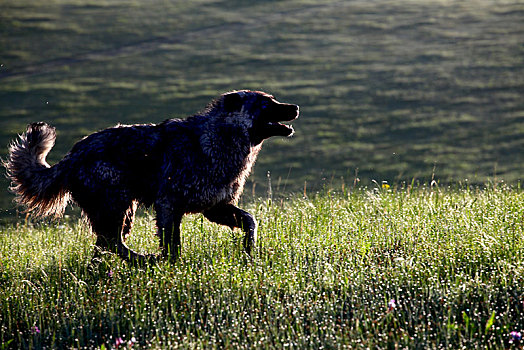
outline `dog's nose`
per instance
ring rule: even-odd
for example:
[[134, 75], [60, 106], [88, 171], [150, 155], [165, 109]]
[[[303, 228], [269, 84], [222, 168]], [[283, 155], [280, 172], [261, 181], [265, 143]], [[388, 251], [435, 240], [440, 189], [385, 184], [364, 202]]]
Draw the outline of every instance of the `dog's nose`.
[[298, 117], [299, 113], [299, 106], [297, 105], [295, 105], [296, 114]]

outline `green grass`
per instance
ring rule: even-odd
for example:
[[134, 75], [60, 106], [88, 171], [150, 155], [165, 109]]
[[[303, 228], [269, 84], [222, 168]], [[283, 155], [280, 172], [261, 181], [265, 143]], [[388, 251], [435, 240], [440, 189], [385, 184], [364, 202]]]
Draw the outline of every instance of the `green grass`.
[[[138, 346], [161, 348], [342, 348], [392, 348], [396, 346], [414, 348], [504, 348], [519, 345], [510, 343], [510, 331], [524, 331], [524, 194], [521, 189], [504, 186], [484, 188], [393, 187], [377, 186], [351, 191], [327, 191], [305, 198], [298, 197], [273, 201], [259, 200], [243, 205], [257, 217], [260, 229], [257, 249], [252, 259], [246, 258], [240, 248], [240, 234], [207, 222], [200, 216], [188, 216], [183, 223], [183, 248], [180, 260], [175, 265], [165, 262], [143, 269], [134, 268], [110, 255], [103, 256], [100, 263], [91, 263], [94, 241], [85, 226], [70, 219], [59, 223], [19, 225], [2, 229], [0, 236], [0, 347], [47, 348], [82, 347], [107, 349], [115, 346], [118, 338], [129, 341], [133, 338]], [[136, 249], [155, 253], [154, 223], [147, 211], [139, 220], [129, 244]], [[394, 298], [396, 307], [387, 307]]]
[[[411, 181], [413, 177], [429, 183], [434, 166], [440, 182], [454, 183], [464, 179], [481, 184], [498, 177], [513, 185], [522, 179], [524, 159], [524, 86], [522, 1], [421, 1], [271, 0], [253, 2], [202, 0], [195, 1], [129, 0], [1, 0], [0, 5], [0, 90], [0, 157], [6, 156], [8, 142], [30, 122], [45, 120], [58, 128], [57, 144], [49, 157], [51, 163], [58, 161], [79, 139], [92, 132], [118, 123], [159, 122], [168, 117], [185, 117], [204, 107], [210, 99], [232, 89], [250, 88], [269, 91], [281, 100], [299, 104], [302, 116], [295, 122], [296, 136], [291, 140], [272, 140], [265, 145], [251, 179], [263, 193], [267, 171], [287, 182], [287, 190], [296, 190], [304, 185], [322, 187], [322, 177], [350, 179], [357, 168], [362, 179], [387, 180], [391, 182]], [[5, 192], [0, 192], [0, 207], [13, 209]], [[0, 187], [7, 187], [7, 182], [0, 176]]]

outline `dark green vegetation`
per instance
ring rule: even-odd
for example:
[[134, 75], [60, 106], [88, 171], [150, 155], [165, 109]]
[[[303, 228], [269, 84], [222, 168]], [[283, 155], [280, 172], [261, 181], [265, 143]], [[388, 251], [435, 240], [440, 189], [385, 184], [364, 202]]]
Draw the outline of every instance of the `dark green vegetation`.
[[[502, 348], [510, 346], [510, 331], [524, 331], [524, 197], [521, 189], [505, 188], [445, 190], [434, 188], [358, 190], [348, 194], [329, 192], [308, 199], [298, 198], [275, 202], [258, 202], [249, 206], [260, 222], [260, 237], [256, 253], [251, 261], [242, 254], [240, 234], [209, 223], [200, 216], [187, 217], [183, 224], [183, 249], [180, 261], [175, 264], [163, 262], [140, 271], [111, 256], [103, 256], [100, 263], [91, 263], [94, 240], [82, 224], [13, 227], [5, 230], [0, 237], [0, 343], [14, 347], [111, 347], [121, 338], [126, 342], [134, 338], [140, 346], [198, 348], [319, 348], [323, 347], [391, 348], [395, 345], [414, 348]], [[155, 251], [156, 242], [151, 237], [154, 227], [150, 217], [144, 216], [132, 234], [130, 244], [140, 250]]]
[[[299, 1], [148, 1], [2, 0], [0, 5], [0, 156], [5, 157], [8, 140], [22, 131], [28, 122], [44, 120], [58, 127], [57, 146], [50, 156], [51, 163], [59, 160], [75, 142], [87, 134], [118, 123], [157, 122], [169, 117], [183, 117], [193, 113], [224, 91], [243, 88], [260, 89], [274, 93], [280, 100], [301, 104], [302, 117], [295, 122], [296, 136], [293, 140], [273, 140], [265, 146], [252, 179], [260, 190], [264, 188], [266, 171], [271, 171], [274, 183], [280, 178], [287, 191], [302, 187], [306, 179], [309, 187], [319, 187], [323, 179], [353, 179], [356, 169], [363, 182], [387, 180], [397, 182], [416, 178], [425, 181], [435, 173], [441, 183], [465, 180], [477, 183], [496, 178], [515, 183], [523, 174], [524, 132], [524, 54], [522, 45], [524, 5], [521, 1]], [[2, 190], [2, 208], [12, 207]]]
[[[496, 186], [501, 179], [516, 186], [524, 171], [524, 52], [523, 1], [264, 1], [0, 0], [0, 157], [5, 157], [9, 140], [30, 122], [45, 120], [58, 128], [58, 141], [48, 160], [56, 163], [78, 139], [94, 131], [120, 123], [158, 122], [169, 117], [183, 117], [193, 113], [224, 91], [245, 88], [271, 91], [279, 100], [300, 104], [302, 115], [294, 124], [297, 134], [292, 140], [267, 141], [246, 192], [266, 188], [268, 170], [276, 194], [291, 192], [307, 184], [307, 190], [335, 184], [342, 177], [353, 185], [356, 169], [362, 185], [372, 180], [411, 183], [412, 179], [478, 183], [493, 182], [487, 190], [443, 190], [438, 188], [357, 190], [350, 194], [329, 193], [312, 198], [246, 204], [260, 221], [259, 249], [253, 260], [243, 257], [239, 236], [193, 215], [183, 222], [183, 256], [174, 266], [164, 262], [140, 271], [109, 255], [93, 265], [93, 239], [84, 226], [73, 221], [57, 224], [0, 228], [0, 347], [113, 347], [119, 338], [144, 346], [223, 347], [313, 348], [338, 346], [369, 347], [509, 347], [510, 331], [524, 331], [524, 199], [522, 189]], [[153, 220], [145, 214], [130, 237], [132, 247], [155, 252]], [[0, 208], [13, 208], [5, 190], [0, 190]]]

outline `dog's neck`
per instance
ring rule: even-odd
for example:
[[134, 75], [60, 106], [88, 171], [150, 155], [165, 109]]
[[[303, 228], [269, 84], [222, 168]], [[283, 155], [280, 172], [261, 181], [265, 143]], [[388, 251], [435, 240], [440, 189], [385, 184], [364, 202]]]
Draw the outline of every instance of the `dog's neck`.
[[200, 138], [200, 142], [203, 152], [207, 157], [210, 164], [210, 175], [215, 177], [217, 182], [221, 182], [231, 188], [233, 200], [238, 201], [243, 189], [246, 180], [252, 170], [253, 166], [262, 147], [262, 143], [252, 146], [246, 126], [237, 125], [230, 123], [216, 122], [213, 120], [207, 120], [207, 125], [203, 128], [203, 132]]
[[213, 166], [220, 167], [225, 167], [230, 170], [233, 168], [241, 169], [247, 166], [250, 168], [255, 161], [262, 144], [254, 145], [250, 142], [249, 134], [246, 127], [237, 125], [230, 123], [216, 122], [210, 119], [202, 129], [203, 131], [200, 137], [200, 143], [204, 154], [207, 155]]

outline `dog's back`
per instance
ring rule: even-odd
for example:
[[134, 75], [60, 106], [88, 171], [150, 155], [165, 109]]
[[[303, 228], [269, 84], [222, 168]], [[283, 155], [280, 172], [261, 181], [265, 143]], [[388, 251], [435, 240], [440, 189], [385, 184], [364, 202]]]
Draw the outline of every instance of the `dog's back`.
[[91, 197], [95, 200], [117, 194], [121, 192], [122, 197], [135, 199], [143, 202], [147, 205], [151, 205], [159, 175], [159, 169], [163, 160], [161, 134], [158, 125], [132, 125], [113, 127], [90, 135], [77, 143], [61, 162], [67, 162], [69, 169], [65, 185], [72, 195], [73, 199], [83, 207], [81, 203]]

